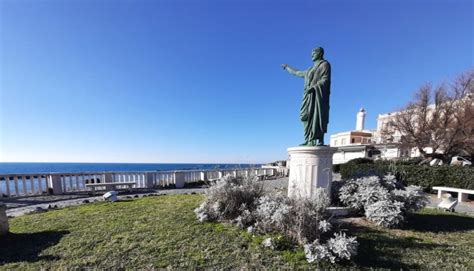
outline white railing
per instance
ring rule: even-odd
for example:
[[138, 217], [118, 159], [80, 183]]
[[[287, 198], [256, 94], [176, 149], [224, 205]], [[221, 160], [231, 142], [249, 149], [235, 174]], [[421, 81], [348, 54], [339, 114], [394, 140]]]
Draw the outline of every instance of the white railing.
[[[211, 170], [191, 170], [169, 171], [148, 171], [126, 172], [92, 172], [70, 173], [41, 173], [19, 174], [0, 174], [0, 197], [12, 197], [36, 195], [47, 194], [57, 194], [90, 191], [86, 184], [89, 183], [104, 183], [104, 188], [106, 183], [135, 182], [135, 188], [151, 189], [152, 188], [165, 187], [174, 185], [178, 188], [182, 187], [187, 183], [191, 183], [201, 181], [214, 180], [229, 175], [236, 177], [253, 175], [264, 176], [274, 176], [279, 174], [276, 170], [267, 168], [251, 168], [253, 169]], [[124, 186], [118, 186], [118, 188], [127, 188]]]

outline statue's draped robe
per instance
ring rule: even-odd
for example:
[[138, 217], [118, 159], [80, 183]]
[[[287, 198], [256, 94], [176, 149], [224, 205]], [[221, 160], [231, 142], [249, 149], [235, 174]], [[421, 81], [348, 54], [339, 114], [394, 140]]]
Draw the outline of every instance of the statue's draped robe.
[[305, 85], [303, 98], [300, 111], [300, 118], [304, 125], [304, 134], [306, 143], [310, 143], [314, 140], [318, 140], [323, 141], [324, 134], [327, 132], [327, 126], [329, 119], [329, 102], [331, 70], [329, 62], [325, 60], [319, 60], [314, 66], [303, 72], [304, 74]]

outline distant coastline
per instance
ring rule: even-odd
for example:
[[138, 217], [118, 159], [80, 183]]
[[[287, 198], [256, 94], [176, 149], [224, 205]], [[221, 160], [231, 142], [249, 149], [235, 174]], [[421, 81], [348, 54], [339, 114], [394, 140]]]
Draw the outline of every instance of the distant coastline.
[[17, 174], [40, 173], [67, 173], [90, 172], [123, 171], [156, 171], [179, 170], [195, 170], [200, 169], [204, 170], [219, 169], [244, 168], [259, 166], [262, 164], [232, 164], [226, 163], [220, 164], [198, 163], [20, 163], [0, 162], [0, 174]]

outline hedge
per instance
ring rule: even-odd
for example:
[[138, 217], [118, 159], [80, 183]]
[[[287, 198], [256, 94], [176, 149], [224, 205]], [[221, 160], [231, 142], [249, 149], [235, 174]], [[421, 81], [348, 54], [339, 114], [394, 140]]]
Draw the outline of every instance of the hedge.
[[430, 191], [433, 186], [443, 186], [468, 189], [474, 189], [474, 167], [469, 167], [451, 166], [447, 165], [443, 166], [412, 165], [381, 163], [377, 163], [371, 164], [354, 164], [348, 163], [340, 165], [341, 178], [344, 179], [357, 178], [365, 176], [374, 175], [382, 176], [390, 173], [396, 176], [397, 180], [401, 181], [406, 185], [414, 185], [421, 186], [426, 191]]

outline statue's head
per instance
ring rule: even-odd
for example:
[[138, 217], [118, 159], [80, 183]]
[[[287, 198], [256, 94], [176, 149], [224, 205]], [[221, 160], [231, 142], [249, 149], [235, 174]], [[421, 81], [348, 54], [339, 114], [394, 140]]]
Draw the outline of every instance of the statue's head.
[[318, 47], [314, 49], [313, 48], [312, 55], [312, 60], [314, 61], [318, 60], [323, 59], [324, 53], [324, 49], [322, 47]]

